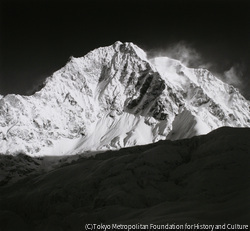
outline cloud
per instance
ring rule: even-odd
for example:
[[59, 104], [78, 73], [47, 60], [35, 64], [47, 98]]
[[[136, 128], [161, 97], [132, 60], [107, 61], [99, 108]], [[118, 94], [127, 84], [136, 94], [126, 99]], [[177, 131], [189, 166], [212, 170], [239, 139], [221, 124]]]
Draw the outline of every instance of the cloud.
[[201, 64], [201, 55], [189, 44], [183, 41], [182, 41], [170, 47], [166, 50], [167, 54], [176, 59], [180, 60], [184, 65], [188, 66], [197, 65]]
[[243, 78], [244, 70], [245, 68], [243, 64], [242, 64], [236, 63], [238, 64], [235, 64], [223, 73], [222, 80], [223, 80], [229, 84], [230, 84], [236, 87], [241, 89], [244, 88], [243, 83]]
[[200, 53], [198, 53], [196, 49], [189, 43], [184, 41], [178, 41], [180, 42], [170, 44], [166, 49], [157, 50], [152, 50], [149, 52], [149, 56], [153, 57], [166, 56], [181, 61], [185, 66], [192, 67], [207, 67], [207, 63], [206, 66], [203, 61], [203, 59]]
[[34, 83], [31, 89], [30, 87], [30, 89], [26, 91], [26, 95], [32, 95], [41, 90], [45, 85], [45, 79], [47, 78], [39, 78], [41, 79], [37, 79], [35, 83], [35, 85]]

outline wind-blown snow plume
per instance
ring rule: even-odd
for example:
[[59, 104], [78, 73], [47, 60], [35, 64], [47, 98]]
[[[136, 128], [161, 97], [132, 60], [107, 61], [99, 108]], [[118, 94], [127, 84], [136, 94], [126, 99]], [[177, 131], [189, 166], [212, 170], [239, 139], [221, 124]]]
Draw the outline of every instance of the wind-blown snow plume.
[[202, 67], [208, 67], [208, 64], [205, 64], [203, 59], [200, 53], [189, 43], [185, 41], [178, 41], [180, 42], [170, 44], [164, 49], [159, 49], [151, 50], [149, 51], [150, 57], [168, 57], [181, 61], [182, 64], [189, 67], [200, 67], [202, 64]]
[[224, 72], [224, 76], [223, 80], [229, 84], [231, 84], [235, 86], [236, 87], [241, 89], [243, 86], [242, 80], [244, 68], [244, 65], [242, 64], [235, 64], [228, 70]]
[[[204, 68], [210, 70], [220, 79], [224, 82], [234, 86], [234, 87], [239, 88], [244, 95], [248, 95], [248, 89], [244, 89], [246, 85], [243, 83], [249, 82], [245, 75], [245, 63], [236, 63], [230, 67], [225, 67], [225, 64], [221, 65], [212, 61], [205, 57], [205, 55], [197, 51], [197, 49], [190, 43], [183, 40], [176, 43], [169, 44], [165, 49], [155, 49], [147, 51], [149, 58], [162, 57], [167, 57], [172, 58], [178, 60], [183, 64], [188, 67], [197, 68]], [[227, 59], [221, 62], [226, 63]]]

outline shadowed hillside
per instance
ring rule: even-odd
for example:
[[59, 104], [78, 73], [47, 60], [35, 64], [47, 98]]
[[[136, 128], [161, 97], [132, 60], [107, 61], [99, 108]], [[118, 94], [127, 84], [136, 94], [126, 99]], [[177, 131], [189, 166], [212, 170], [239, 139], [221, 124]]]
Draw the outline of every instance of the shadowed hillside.
[[[152, 223], [156, 224], [173, 223], [179, 224], [190, 223], [221, 224], [225, 223], [238, 224], [249, 224], [250, 216], [249, 207], [250, 183], [249, 178], [250, 166], [250, 128], [229, 128], [225, 127], [216, 130], [206, 135], [178, 141], [164, 141], [144, 146], [140, 146], [102, 153], [93, 157], [76, 159], [70, 163], [59, 164], [52, 170], [48, 168], [48, 162], [44, 169], [40, 160], [28, 158], [24, 156], [20, 157], [19, 163], [24, 162], [25, 157], [28, 162], [37, 167], [32, 167], [26, 175], [15, 182], [5, 182], [0, 188], [0, 230], [76, 230], [84, 230], [84, 223], [110, 223], [133, 224], [139, 223], [144, 224]], [[3, 173], [8, 164], [4, 165], [2, 160], [1, 170]], [[8, 157], [10, 163], [17, 157]]]

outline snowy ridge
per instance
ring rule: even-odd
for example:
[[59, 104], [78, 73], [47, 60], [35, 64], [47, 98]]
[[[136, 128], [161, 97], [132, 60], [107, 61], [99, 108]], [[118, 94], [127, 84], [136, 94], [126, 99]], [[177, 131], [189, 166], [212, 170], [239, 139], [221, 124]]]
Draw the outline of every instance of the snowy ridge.
[[0, 99], [0, 153], [7, 154], [14, 154], [23, 153], [31, 155], [60, 155], [80, 153], [86, 151], [113, 149], [156, 142], [161, 139], [178, 139], [206, 133], [221, 126], [244, 127], [250, 127], [250, 103], [233, 87], [222, 82], [205, 69], [197, 69], [187, 68], [178, 61], [163, 57], [148, 60], [145, 52], [132, 43], [125, 43], [117, 42], [111, 46], [98, 48], [79, 58], [71, 57], [67, 64], [46, 80], [43, 88], [32, 96], [8, 95]]
[[[187, 68], [177, 60], [175, 60], [165, 57], [158, 57], [151, 60], [150, 61], [157, 69], [168, 85], [178, 92], [180, 92], [185, 100], [185, 109], [176, 117], [172, 132], [169, 134], [168, 138], [176, 139], [179, 138], [183, 138], [183, 134], [178, 131], [185, 129], [185, 138], [191, 135], [188, 133], [194, 134], [193, 127], [197, 132], [197, 134], [205, 134], [212, 130], [222, 126], [243, 127], [249, 127], [250, 118], [249, 103], [234, 87], [223, 82], [214, 76], [212, 73], [205, 69], [201, 69]], [[194, 127], [190, 124], [193, 116], [193, 123]], [[188, 119], [190, 123], [183, 123], [183, 121], [187, 121]]]

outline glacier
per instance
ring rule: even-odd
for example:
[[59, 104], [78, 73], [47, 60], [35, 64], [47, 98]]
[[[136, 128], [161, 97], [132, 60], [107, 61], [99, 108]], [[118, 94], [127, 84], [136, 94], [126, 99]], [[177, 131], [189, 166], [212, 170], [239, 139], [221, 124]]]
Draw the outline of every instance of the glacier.
[[244, 98], [236, 88], [223, 82], [206, 69], [185, 67], [180, 61], [165, 57], [156, 57], [148, 60], [146, 53], [136, 45], [130, 42], [123, 43], [119, 41], [110, 46], [98, 48], [79, 58], [71, 57], [65, 66], [46, 79], [43, 88], [30, 96], [10, 94], [5, 96], [0, 96], [0, 153], [14, 155], [22, 153], [32, 156], [38, 156], [51, 155], [55, 156], [76, 154], [85, 152], [88, 156], [94, 151], [101, 151], [151, 143], [167, 139], [173, 140], [192, 137], [197, 135], [206, 134], [211, 131], [222, 126], [237, 127], [250, 127], [250, 102]]

